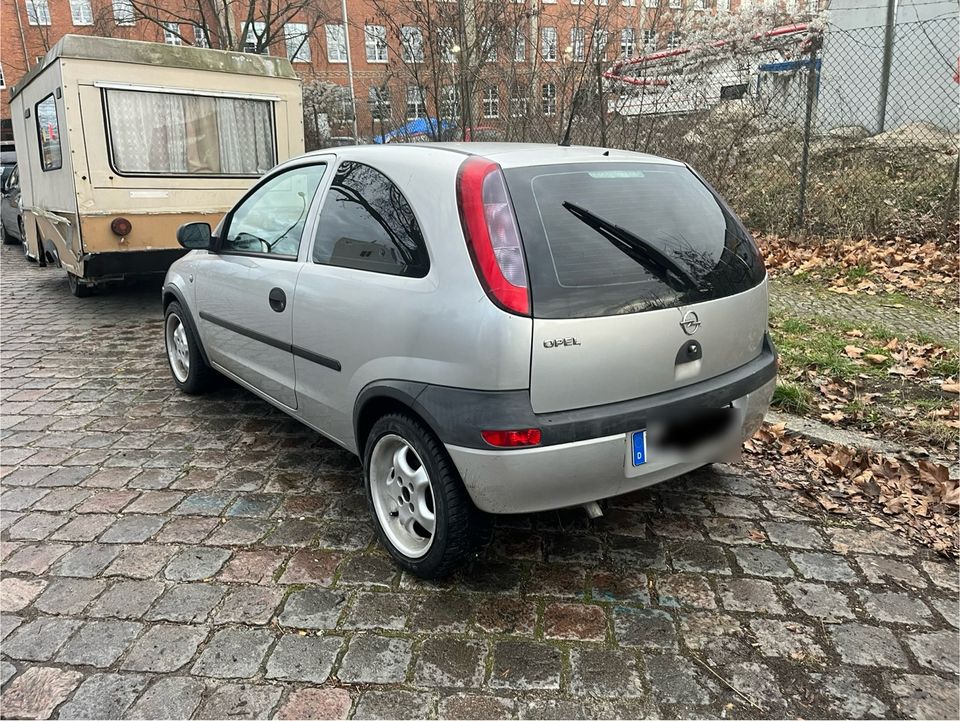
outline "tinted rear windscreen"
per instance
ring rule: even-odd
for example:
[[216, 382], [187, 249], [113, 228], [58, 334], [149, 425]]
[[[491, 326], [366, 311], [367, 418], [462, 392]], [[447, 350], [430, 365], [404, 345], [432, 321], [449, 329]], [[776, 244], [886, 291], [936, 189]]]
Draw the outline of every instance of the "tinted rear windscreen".
[[534, 316], [549, 318], [582, 317], [620, 314], [688, 304], [739, 293], [757, 285], [764, 277], [763, 265], [747, 232], [725, 204], [687, 167], [655, 163], [601, 163], [527, 167], [504, 171], [519, 222], [531, 278]]

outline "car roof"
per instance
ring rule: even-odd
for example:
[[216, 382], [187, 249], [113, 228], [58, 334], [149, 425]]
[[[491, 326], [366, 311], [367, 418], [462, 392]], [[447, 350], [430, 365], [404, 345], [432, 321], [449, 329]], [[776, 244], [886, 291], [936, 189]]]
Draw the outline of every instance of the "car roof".
[[409, 143], [344, 146], [311, 152], [307, 156], [335, 153], [352, 159], [375, 161], [377, 157], [389, 156], [395, 159], [406, 156], [412, 161], [430, 151], [442, 150], [467, 156], [480, 156], [495, 161], [503, 167], [516, 167], [585, 162], [638, 162], [683, 165], [676, 161], [652, 155], [621, 150], [586, 146], [562, 146], [551, 144], [496, 142], [431, 142], [427, 143]]

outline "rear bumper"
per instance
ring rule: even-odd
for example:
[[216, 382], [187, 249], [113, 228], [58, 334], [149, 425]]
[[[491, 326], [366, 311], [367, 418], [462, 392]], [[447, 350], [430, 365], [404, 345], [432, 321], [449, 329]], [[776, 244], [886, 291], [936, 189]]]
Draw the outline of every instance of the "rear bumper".
[[178, 247], [169, 249], [143, 250], [132, 249], [124, 251], [91, 253], [83, 256], [84, 277], [94, 279], [102, 277], [113, 277], [127, 275], [136, 275], [156, 273], [165, 273], [172, 263], [187, 253], [185, 249]]
[[[446, 447], [459, 471], [474, 503], [482, 510], [493, 513], [527, 513], [578, 505], [626, 493], [676, 477], [713, 461], [727, 460], [739, 453], [741, 443], [758, 429], [768, 408], [776, 384], [772, 375], [760, 385], [731, 401], [740, 412], [741, 423], [733, 438], [681, 457], [674, 455], [651, 459], [644, 465], [635, 468], [630, 464], [629, 431], [593, 438], [526, 449], [492, 450], [475, 448], [446, 443]], [[701, 398], [701, 407], [707, 406], [708, 396]], [[634, 426], [630, 430], [644, 429], [646, 424]]]

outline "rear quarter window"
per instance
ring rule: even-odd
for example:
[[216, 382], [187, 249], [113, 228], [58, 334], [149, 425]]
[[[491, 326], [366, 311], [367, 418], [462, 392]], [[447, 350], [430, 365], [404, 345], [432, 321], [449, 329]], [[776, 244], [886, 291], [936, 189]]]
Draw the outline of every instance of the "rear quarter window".
[[[507, 169], [505, 173], [521, 231], [530, 274], [534, 316], [553, 318], [603, 316], [677, 306], [730, 295], [755, 287], [766, 275], [751, 237], [723, 200], [685, 166], [657, 163], [599, 163]], [[681, 288], [668, 282], [656, 268], [623, 249], [633, 242], [662, 253], [697, 284]], [[564, 203], [572, 203], [628, 233], [631, 240], [620, 245], [570, 212]]]

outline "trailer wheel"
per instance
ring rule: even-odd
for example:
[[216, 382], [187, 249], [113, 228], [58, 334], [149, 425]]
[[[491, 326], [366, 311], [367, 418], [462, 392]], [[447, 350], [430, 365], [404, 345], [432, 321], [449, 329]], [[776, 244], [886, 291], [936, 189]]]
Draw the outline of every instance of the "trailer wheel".
[[79, 298], [88, 297], [92, 294], [92, 286], [68, 271], [67, 274], [68, 282], [70, 289], [72, 295]]

